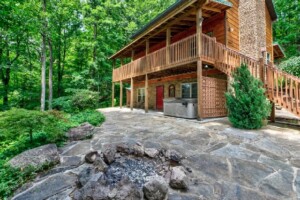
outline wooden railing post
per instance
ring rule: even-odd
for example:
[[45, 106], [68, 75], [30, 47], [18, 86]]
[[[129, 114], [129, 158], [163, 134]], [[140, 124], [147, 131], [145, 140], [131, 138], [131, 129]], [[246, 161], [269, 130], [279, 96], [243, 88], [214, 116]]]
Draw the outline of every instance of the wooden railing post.
[[146, 74], [145, 77], [145, 112], [148, 113], [148, 106], [149, 98], [148, 83], [148, 74]]
[[124, 82], [120, 81], [120, 109], [122, 109], [123, 103], [123, 83]]
[[198, 118], [200, 121], [203, 117], [203, 99], [202, 94], [203, 96], [202, 84], [203, 86], [202, 77], [202, 62], [201, 57], [202, 51], [201, 53], [202, 47], [202, 22], [203, 20], [202, 15], [202, 11], [200, 6], [198, 9], [197, 7], [196, 24], [197, 29], [196, 27], [197, 40], [196, 38], [197, 46], [197, 59], [198, 57], [197, 66], [197, 81], [198, 105]]
[[169, 65], [170, 63], [170, 52], [171, 36], [171, 29], [169, 26], [166, 31], [166, 65]]
[[131, 93], [130, 100], [130, 105], [131, 111], [133, 111], [134, 101], [134, 81], [132, 77], [131, 78], [131, 91], [130, 95]]
[[134, 60], [134, 55], [135, 51], [133, 50], [132, 49], [131, 56], [131, 62], [135, 61]]

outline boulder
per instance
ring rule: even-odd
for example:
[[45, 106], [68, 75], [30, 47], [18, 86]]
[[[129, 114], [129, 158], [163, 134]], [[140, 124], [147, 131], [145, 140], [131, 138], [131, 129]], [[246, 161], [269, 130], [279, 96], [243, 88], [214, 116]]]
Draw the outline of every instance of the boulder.
[[116, 145], [117, 152], [129, 154], [133, 152], [130, 152], [133, 150], [131, 149], [129, 144], [126, 142], [122, 142], [117, 144]]
[[60, 160], [62, 166], [71, 166], [75, 167], [81, 165], [83, 163], [82, 158], [83, 157], [77, 156], [62, 156]]
[[169, 183], [172, 188], [177, 189], [187, 189], [188, 187], [188, 179], [184, 170], [183, 167], [179, 166], [181, 167], [173, 167], [171, 173], [170, 183]]
[[114, 162], [115, 160], [116, 148], [117, 147], [111, 144], [105, 144], [102, 149], [104, 160], [107, 164], [110, 164]]
[[154, 177], [149, 177], [149, 181], [143, 186], [143, 190], [145, 198], [148, 200], [163, 200], [166, 198], [168, 191], [168, 186], [166, 182], [163, 177], [159, 176], [152, 176]]
[[102, 157], [96, 157], [95, 162], [94, 160], [94, 165], [97, 170], [103, 172], [105, 172], [106, 171], [108, 167], [105, 162], [100, 158]]
[[11, 159], [9, 162], [10, 165], [15, 168], [24, 168], [31, 165], [35, 167], [40, 166], [47, 163], [58, 163], [60, 160], [58, 150], [56, 145], [54, 144], [48, 144], [50, 145], [46, 145], [29, 150], [22, 153]]
[[175, 150], [167, 150], [165, 156], [171, 161], [178, 163], [180, 163], [180, 162], [183, 158], [183, 157], [180, 153]]
[[158, 156], [159, 152], [157, 149], [153, 148], [145, 148], [145, 155], [151, 158], [156, 158], [154, 157]]
[[[77, 180], [76, 176], [71, 175], [63, 173], [59, 174], [57, 174], [41, 180], [41, 181], [34, 184], [33, 186], [17, 195], [12, 198], [14, 200], [32, 200], [47, 199], [62, 192], [63, 191], [71, 188], [75, 189]], [[72, 190], [69, 191], [72, 192]]]
[[88, 167], [85, 167], [79, 172], [78, 177], [80, 185], [83, 186], [93, 177], [94, 177], [96, 173], [95, 169], [91, 166], [86, 166]]
[[68, 131], [66, 135], [69, 139], [69, 140], [73, 141], [82, 140], [92, 137], [94, 128], [95, 127], [86, 122], [77, 127], [73, 128]]
[[100, 156], [98, 152], [96, 151], [92, 151], [88, 153], [85, 155], [85, 160], [86, 162], [91, 164], [95, 162], [93, 161], [97, 160], [95, 159]]
[[133, 151], [133, 155], [142, 157], [143, 155], [144, 157], [144, 146], [140, 143], [135, 143], [137, 144], [133, 145], [133, 149], [132, 149]]

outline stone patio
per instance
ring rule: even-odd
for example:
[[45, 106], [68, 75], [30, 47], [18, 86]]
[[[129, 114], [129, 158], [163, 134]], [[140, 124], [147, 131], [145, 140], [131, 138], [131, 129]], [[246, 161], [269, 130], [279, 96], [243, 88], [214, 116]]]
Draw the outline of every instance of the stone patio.
[[269, 125], [263, 129], [258, 131], [241, 130], [232, 128], [226, 118], [201, 121], [182, 119], [162, 116], [162, 113], [152, 112], [145, 114], [143, 110], [134, 110], [132, 113], [129, 109], [109, 108], [100, 110], [106, 117], [106, 121], [101, 127], [97, 128], [90, 148], [99, 148], [103, 143], [133, 140], [140, 141], [147, 147], [175, 149], [186, 157], [183, 164], [184, 165], [191, 168], [192, 172], [190, 175], [190, 188], [188, 192], [184, 193], [176, 191], [171, 191], [169, 195], [169, 199], [300, 199], [300, 131], [296, 129], [280, 127], [275, 124]]
[[[143, 110], [137, 110], [131, 111], [126, 108], [109, 108], [99, 110], [106, 116], [106, 122], [100, 127], [95, 127], [93, 138], [88, 140], [70, 142], [69, 144], [59, 149], [60, 164], [53, 169], [37, 177], [33, 182], [26, 184], [16, 192], [15, 200], [48, 199], [72, 199], [78, 180], [78, 175], [92, 166], [84, 162], [84, 156], [91, 151], [101, 152], [106, 144], [124, 142], [140, 142], [147, 148], [175, 150], [184, 156], [181, 165], [185, 167], [189, 173], [188, 178], [189, 190], [183, 191], [169, 189], [168, 200], [191, 200], [214, 199], [234, 200], [287, 199], [300, 200], [300, 133], [299, 129], [289, 127], [281, 127], [276, 124], [272, 124], [258, 131], [233, 129], [226, 118], [201, 121], [167, 117], [158, 112], [152, 112], [145, 114]], [[47, 192], [40, 192], [46, 190]]]

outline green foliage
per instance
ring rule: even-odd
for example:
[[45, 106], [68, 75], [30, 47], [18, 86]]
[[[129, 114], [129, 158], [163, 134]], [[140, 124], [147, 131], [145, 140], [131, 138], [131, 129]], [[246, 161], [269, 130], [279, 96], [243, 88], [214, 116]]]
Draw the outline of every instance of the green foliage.
[[38, 173], [51, 169], [55, 163], [48, 163], [42, 166], [36, 168], [29, 166], [22, 170], [16, 169], [9, 166], [0, 161], [0, 199], [4, 199], [9, 198], [12, 194], [13, 196], [13, 192], [25, 183], [35, 178]]
[[278, 0], [274, 1], [278, 17], [278, 19], [274, 25], [273, 31], [274, 33], [275, 41], [277, 42], [284, 47], [285, 52], [288, 60], [291, 57], [296, 56], [300, 56], [300, 28], [299, 30], [300, 19], [299, 15], [300, 11], [300, 5], [298, 0], [294, 1]]
[[280, 63], [279, 68], [286, 72], [295, 76], [296, 76], [300, 77], [300, 56], [296, 57], [292, 57], [289, 59]]
[[0, 113], [0, 140], [13, 140], [21, 136], [29, 135], [31, 142], [33, 139], [33, 132], [44, 132], [48, 134], [48, 142], [55, 141], [63, 136], [64, 132], [63, 128], [59, 124], [63, 117], [57, 115], [53, 112], [44, 112], [31, 110], [19, 109], [14, 109], [16, 108]]
[[90, 90], [76, 89], [67, 89], [69, 90], [65, 90], [71, 95], [58, 98], [53, 101], [53, 106], [55, 109], [62, 110], [69, 113], [73, 113], [85, 110], [86, 109], [93, 109], [98, 108], [99, 104], [99, 96], [97, 92], [89, 91]]
[[85, 122], [89, 122], [91, 124], [95, 126], [97, 126], [103, 122], [104, 122], [105, 118], [103, 114], [97, 111], [93, 110], [85, 110], [85, 111], [75, 114], [71, 116], [70, 121], [74, 123], [81, 124]]
[[265, 90], [264, 90], [262, 82], [258, 80], [253, 77], [245, 64], [239, 67], [233, 75], [234, 80], [231, 85], [232, 89], [228, 92], [226, 94], [227, 107], [229, 111], [229, 119], [233, 126], [238, 128], [247, 129], [260, 129], [263, 125], [263, 120], [267, 119], [270, 114], [271, 108], [270, 102], [266, 98], [264, 94]]

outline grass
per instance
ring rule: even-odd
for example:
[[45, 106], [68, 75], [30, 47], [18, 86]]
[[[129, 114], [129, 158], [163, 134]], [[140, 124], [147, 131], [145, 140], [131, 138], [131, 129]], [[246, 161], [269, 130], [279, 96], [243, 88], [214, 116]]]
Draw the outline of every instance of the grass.
[[[20, 134], [11, 138], [11, 137], [4, 139], [5, 134], [9, 135], [9, 129], [0, 129], [0, 136], [1, 140], [0, 145], [0, 199], [6, 199], [13, 195], [14, 191], [25, 183], [35, 178], [37, 174], [41, 172], [49, 169], [54, 166], [54, 163], [48, 163], [42, 166], [35, 168], [30, 166], [24, 169], [17, 169], [10, 167], [7, 163], [10, 159], [19, 154], [27, 150], [47, 144], [51, 143], [55, 143], [59, 146], [63, 146], [65, 143], [67, 138], [63, 137], [56, 132], [63, 133], [67, 131], [71, 128], [76, 127], [85, 122], [88, 122], [94, 126], [98, 126], [104, 122], [105, 118], [102, 113], [95, 110], [85, 110], [80, 112], [74, 113], [66, 113], [55, 111], [53, 111], [49, 114], [56, 119], [53, 123], [45, 124], [46, 128], [42, 128], [32, 134], [33, 136], [32, 141], [26, 132], [25, 127], [23, 131], [25, 134]], [[14, 113], [10, 114], [15, 117]], [[0, 119], [1, 121], [1, 114]]]

